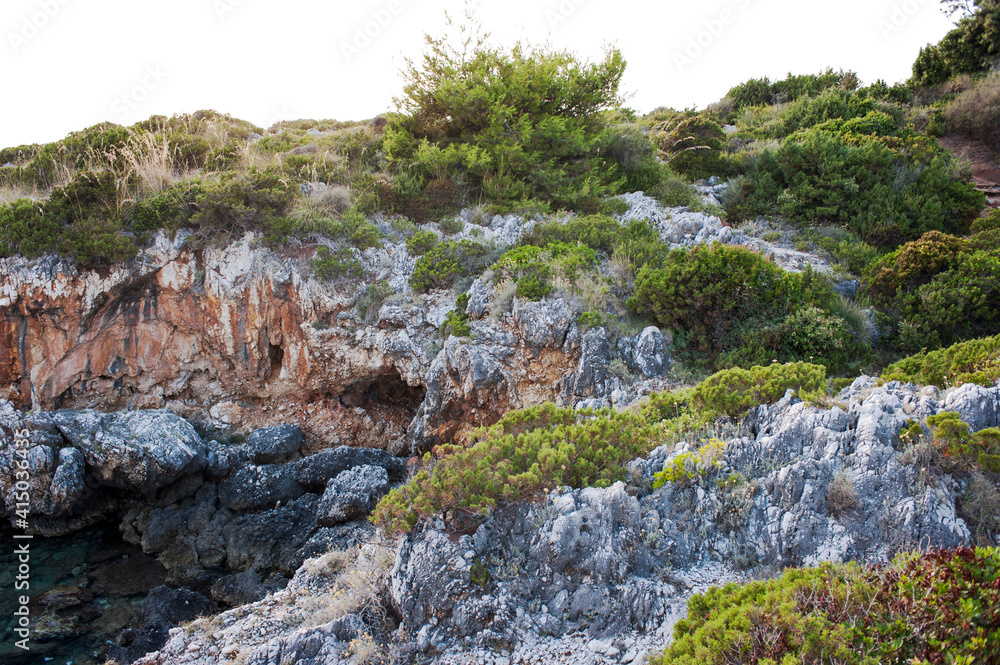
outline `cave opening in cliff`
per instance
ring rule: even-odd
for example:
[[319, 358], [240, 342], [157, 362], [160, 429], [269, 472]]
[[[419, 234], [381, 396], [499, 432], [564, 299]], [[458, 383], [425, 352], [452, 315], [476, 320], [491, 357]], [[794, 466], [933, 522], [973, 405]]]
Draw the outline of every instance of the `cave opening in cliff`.
[[335, 418], [331, 423], [330, 433], [336, 435], [338, 442], [356, 446], [381, 448], [399, 455], [408, 447], [407, 430], [423, 402], [426, 390], [423, 386], [410, 386], [395, 372], [356, 381], [337, 393], [327, 395], [324, 401], [333, 402]]
[[359, 407], [368, 411], [385, 409], [407, 413], [409, 420], [414, 416], [423, 401], [426, 390], [423, 386], [410, 386], [397, 374], [386, 374], [370, 380], [360, 381], [348, 386], [340, 396], [340, 401], [343, 406], [350, 408]]

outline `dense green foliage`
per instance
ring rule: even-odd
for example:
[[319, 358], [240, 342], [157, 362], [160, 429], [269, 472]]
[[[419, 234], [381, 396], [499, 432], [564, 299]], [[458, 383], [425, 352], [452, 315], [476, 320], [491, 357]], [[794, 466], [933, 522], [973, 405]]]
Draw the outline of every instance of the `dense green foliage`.
[[996, 244], [995, 232], [988, 228], [989, 221], [985, 220], [976, 227], [986, 229], [974, 235], [971, 241], [933, 231], [874, 262], [869, 268], [866, 285], [869, 296], [894, 322], [887, 331], [901, 350], [912, 352], [924, 348], [937, 348], [961, 341], [1000, 333], [1000, 318], [995, 313], [1000, 310], [1000, 245]]
[[894, 245], [932, 230], [953, 232], [964, 230], [968, 222], [983, 206], [984, 196], [973, 189], [954, 157], [945, 152], [930, 139], [897, 127], [895, 120], [885, 113], [871, 111], [861, 117], [833, 118], [794, 133], [782, 140], [777, 149], [765, 149], [756, 156], [748, 169], [749, 179], [742, 193], [744, 209], [737, 210], [743, 216], [777, 211], [794, 221], [805, 223], [820, 222], [842, 225], [873, 245]]
[[975, 383], [989, 387], [1000, 378], [1000, 335], [988, 338], [979, 339], [958, 343], [946, 348], [921, 352], [903, 359], [887, 367], [882, 374], [882, 379], [886, 381], [896, 380], [924, 385], [947, 386], [959, 386], [965, 383]]
[[741, 247], [714, 245], [668, 252], [660, 266], [646, 265], [636, 277], [635, 294], [628, 304], [638, 314], [651, 317], [664, 327], [683, 332], [691, 352], [700, 355], [708, 366], [746, 365], [812, 358], [836, 371], [846, 369], [850, 363], [865, 358], [867, 345], [860, 320], [847, 321], [851, 316], [825, 279], [809, 271], [799, 274], [785, 272], [763, 257]]
[[624, 463], [656, 446], [657, 428], [634, 414], [622, 412], [579, 412], [547, 404], [507, 413], [496, 425], [472, 432], [468, 449], [453, 445], [438, 446], [436, 454], [425, 454], [423, 467], [404, 485], [391, 491], [377, 506], [370, 519], [390, 533], [409, 531], [421, 517], [442, 514], [460, 528], [474, 524], [499, 501], [519, 501], [534, 497], [548, 489], [568, 485], [573, 487], [606, 486], [624, 477]]
[[425, 291], [432, 288], [450, 288], [459, 277], [474, 275], [489, 263], [489, 250], [483, 245], [467, 239], [459, 241], [443, 241], [436, 244], [424, 255], [418, 259], [410, 280], [411, 287], [416, 291]]
[[688, 616], [675, 625], [673, 644], [649, 661], [654, 665], [721, 665], [734, 662], [785, 665], [802, 662], [871, 665], [915, 663], [1000, 663], [1000, 550], [993, 548], [961, 549], [899, 556], [886, 567], [863, 567], [856, 564], [825, 564], [813, 569], [787, 569], [780, 578], [713, 588], [688, 600]]
[[790, 388], [804, 398], [821, 393], [826, 387], [826, 370], [824, 366], [801, 362], [752, 367], [748, 369], [734, 368], [720, 371], [700, 383], [690, 394], [693, 407], [735, 417], [757, 405], [777, 402]]
[[917, 86], [933, 86], [941, 84], [960, 74], [973, 74], [989, 70], [1000, 53], [1000, 4], [993, 0], [974, 0], [975, 12], [960, 19], [957, 26], [952, 30], [936, 45], [928, 45], [922, 49], [913, 65], [911, 83]]
[[730, 89], [726, 96], [731, 106], [731, 112], [735, 114], [747, 107], [762, 106], [792, 102], [802, 97], [815, 96], [830, 88], [839, 88], [853, 91], [858, 84], [856, 73], [828, 70], [818, 75], [789, 75], [783, 80], [771, 82], [769, 78], [751, 79]]
[[471, 197], [479, 195], [503, 205], [536, 198], [562, 208], [596, 209], [603, 195], [616, 193], [623, 184], [653, 186], [660, 178], [652, 147], [639, 132], [606, 126], [599, 113], [619, 106], [617, 89], [626, 64], [618, 50], [610, 50], [600, 63], [581, 63], [573, 55], [517, 44], [508, 51], [478, 40], [469, 52], [459, 51], [445, 39], [427, 38], [428, 48], [419, 66], [410, 61], [402, 97], [397, 100], [401, 112], [390, 117], [383, 145], [391, 164], [400, 171], [399, 179], [418, 197], [429, 180], [447, 178], [463, 183]]
[[554, 290], [550, 280], [556, 275], [563, 277], [571, 282], [584, 270], [592, 268], [597, 264], [597, 252], [586, 245], [571, 245], [560, 242], [551, 242], [542, 247], [531, 245], [518, 246], [506, 252], [493, 266], [494, 279], [498, 282], [509, 279], [517, 284], [516, 296], [531, 300], [538, 300]]

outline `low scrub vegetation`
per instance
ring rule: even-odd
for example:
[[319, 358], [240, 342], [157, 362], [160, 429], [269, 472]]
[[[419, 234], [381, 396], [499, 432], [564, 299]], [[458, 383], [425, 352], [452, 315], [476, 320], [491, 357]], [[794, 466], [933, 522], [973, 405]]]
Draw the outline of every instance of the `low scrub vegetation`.
[[854, 362], [863, 361], [868, 353], [868, 343], [862, 322], [832, 290], [828, 280], [809, 271], [799, 274], [785, 272], [763, 257], [744, 248], [715, 245], [669, 251], [661, 264], [647, 264], [636, 277], [635, 294], [628, 304], [637, 314], [650, 317], [662, 326], [682, 332], [678, 336], [692, 359], [699, 358], [710, 367], [761, 364], [813, 358], [835, 371], [843, 371]]
[[[653, 395], [641, 410], [624, 412], [563, 410], [551, 404], [508, 412], [496, 425], [471, 432], [465, 445], [442, 445], [423, 457], [423, 467], [408, 482], [384, 497], [372, 514], [372, 521], [392, 534], [411, 530], [421, 518], [442, 514], [456, 529], [474, 528], [497, 503], [532, 499], [550, 489], [567, 485], [572, 487], [607, 486], [626, 477], [625, 464], [676, 436], [707, 426], [722, 414], [737, 415], [759, 401], [776, 401], [790, 388], [804, 393], [825, 386], [825, 368], [801, 363], [719, 373], [693, 390]], [[714, 469], [722, 444], [715, 441], [679, 461], [677, 468], [657, 477], [660, 483], [686, 480]]]
[[885, 381], [895, 380], [923, 385], [933, 385], [943, 387], [974, 383], [989, 387], [1000, 378], [1000, 335], [987, 338], [958, 343], [946, 348], [921, 352], [903, 359], [887, 367], [880, 377]]
[[726, 663], [842, 663], [854, 665], [875, 665], [885, 663], [997, 663], [1000, 650], [1000, 552], [997, 548], [958, 549], [898, 556], [890, 565], [825, 564], [816, 568], [786, 570], [778, 579], [715, 587], [688, 600], [688, 615], [674, 626], [674, 641], [664, 652], [649, 659], [655, 665], [722, 665]]

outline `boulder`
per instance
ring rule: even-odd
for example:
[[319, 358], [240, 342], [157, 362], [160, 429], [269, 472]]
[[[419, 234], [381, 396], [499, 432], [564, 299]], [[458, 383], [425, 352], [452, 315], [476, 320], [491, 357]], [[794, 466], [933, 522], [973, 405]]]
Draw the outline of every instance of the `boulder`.
[[175, 481], [185, 474], [198, 473], [206, 464], [206, 447], [190, 423], [168, 410], [133, 411], [106, 414], [91, 410], [81, 411], [57, 411], [52, 417], [60, 432], [71, 444], [82, 452], [88, 466], [96, 470], [102, 483], [109, 486], [148, 494]]
[[255, 464], [271, 464], [282, 461], [300, 450], [303, 439], [303, 433], [299, 425], [281, 425], [279, 426], [259, 429], [253, 432], [248, 436], [244, 445], [251, 461]]
[[388, 491], [389, 483], [388, 473], [383, 467], [377, 466], [363, 465], [341, 473], [337, 477], [330, 480], [319, 503], [317, 517], [321, 525], [330, 526], [368, 515], [374, 507], [376, 502]]

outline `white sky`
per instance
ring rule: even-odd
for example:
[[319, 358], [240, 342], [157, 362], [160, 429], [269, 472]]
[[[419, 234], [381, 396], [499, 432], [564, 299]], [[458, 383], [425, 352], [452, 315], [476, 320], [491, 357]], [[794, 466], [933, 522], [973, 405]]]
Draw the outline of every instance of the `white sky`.
[[[305, 118], [366, 119], [388, 110], [402, 87], [398, 73], [405, 57], [420, 58], [424, 33], [439, 34], [444, 30], [444, 9], [460, 17], [463, 5], [460, 0], [281, 0], [0, 0], [0, 91], [0, 146], [57, 140], [72, 131], [106, 120], [128, 125], [156, 114], [168, 115], [212, 108], [266, 127], [278, 120]], [[572, 51], [589, 60], [600, 59], [606, 43], [620, 47], [628, 63], [622, 86], [632, 108], [644, 113], [658, 106], [702, 107], [720, 98], [732, 86], [751, 77], [783, 78], [787, 73], [815, 73], [827, 67], [856, 70], [865, 84], [881, 77], [891, 83], [906, 79], [921, 45], [939, 40], [953, 25], [939, 10], [939, 0], [725, 0], [641, 2], [637, 0], [509, 0], [502, 3], [482, 0], [477, 13], [498, 43], [508, 45], [522, 39]], [[358, 31], [367, 28], [375, 36], [356, 43]]]

